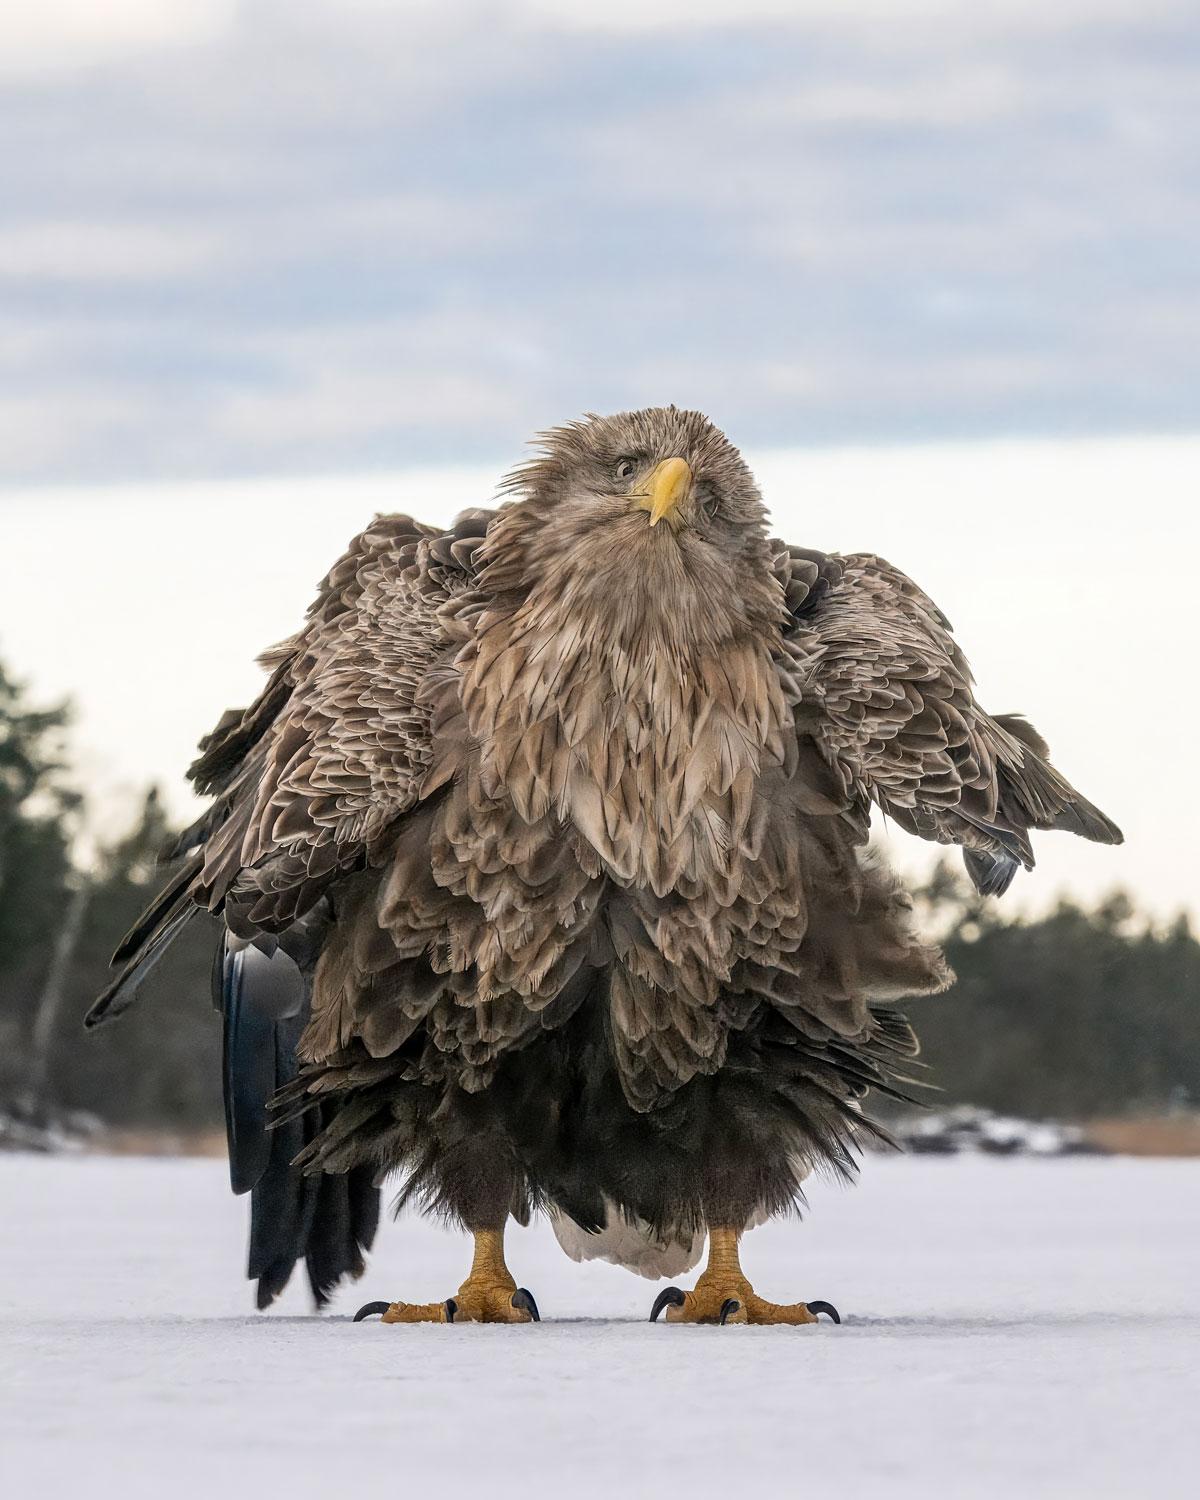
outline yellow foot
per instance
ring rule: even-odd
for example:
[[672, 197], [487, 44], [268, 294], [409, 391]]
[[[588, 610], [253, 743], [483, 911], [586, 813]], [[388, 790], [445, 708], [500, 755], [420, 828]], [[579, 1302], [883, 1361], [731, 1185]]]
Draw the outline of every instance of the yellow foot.
[[469, 1277], [454, 1296], [442, 1302], [423, 1304], [397, 1302], [389, 1304], [381, 1302], [367, 1304], [356, 1313], [354, 1322], [379, 1313], [383, 1323], [416, 1323], [493, 1322], [524, 1323], [541, 1321], [533, 1295], [510, 1280], [506, 1283], [484, 1283]]
[[823, 1301], [782, 1305], [769, 1302], [759, 1297], [744, 1279], [721, 1284], [702, 1275], [693, 1291], [685, 1292], [676, 1287], [669, 1287], [660, 1292], [653, 1306], [650, 1319], [655, 1322], [665, 1307], [667, 1322], [690, 1322], [702, 1324], [748, 1323], [753, 1324], [809, 1324], [818, 1322], [818, 1314], [824, 1312], [837, 1324], [841, 1318], [831, 1304]]
[[713, 1229], [710, 1233], [709, 1264], [699, 1278], [693, 1291], [685, 1292], [677, 1287], [667, 1287], [656, 1297], [651, 1313], [651, 1321], [656, 1321], [665, 1308], [667, 1321], [707, 1324], [745, 1323], [762, 1325], [773, 1324], [799, 1325], [817, 1323], [819, 1313], [825, 1313], [835, 1323], [840, 1323], [840, 1317], [833, 1305], [823, 1301], [775, 1304], [759, 1297], [741, 1270], [738, 1258], [736, 1232], [728, 1229]]
[[442, 1302], [421, 1304], [375, 1302], [366, 1304], [354, 1315], [355, 1322], [380, 1313], [382, 1323], [420, 1323], [489, 1322], [524, 1323], [540, 1321], [539, 1311], [531, 1292], [517, 1286], [503, 1261], [502, 1232], [481, 1231], [476, 1234], [475, 1258], [471, 1273], [454, 1295]]

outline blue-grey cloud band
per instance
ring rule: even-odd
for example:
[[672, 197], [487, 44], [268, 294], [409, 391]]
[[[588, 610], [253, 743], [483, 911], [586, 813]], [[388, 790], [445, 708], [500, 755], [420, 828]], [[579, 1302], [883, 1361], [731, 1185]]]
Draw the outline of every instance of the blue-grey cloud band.
[[2, 482], [311, 472], [490, 457], [536, 427], [577, 412], [672, 400], [706, 407], [748, 443], [853, 442], [996, 434], [1188, 430], [1200, 424], [1200, 219], [1194, 185], [1200, 130], [1200, 31], [1193, 7], [1164, 0], [997, 6], [967, 25], [961, 7], [925, 0], [845, 7], [827, 3], [605, 5], [589, 21], [558, 0], [482, 7], [397, 4], [122, 5], [106, 29], [47, 31], [43, 19], [15, 23], [0, 111], [6, 150], [0, 212]]

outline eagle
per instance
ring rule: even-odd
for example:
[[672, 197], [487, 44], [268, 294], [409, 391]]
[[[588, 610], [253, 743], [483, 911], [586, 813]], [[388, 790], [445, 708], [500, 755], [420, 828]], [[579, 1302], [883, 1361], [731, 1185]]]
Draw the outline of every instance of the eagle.
[[542, 435], [534, 456], [502, 481], [495, 508], [466, 510], [447, 530], [395, 514], [377, 516], [330, 570], [300, 631], [261, 657], [268, 679], [254, 704], [221, 717], [188, 774], [212, 804], [175, 845], [176, 872], [114, 954], [120, 971], [87, 1015], [91, 1027], [119, 1015], [174, 937], [200, 912], [221, 922], [213, 991], [224, 1025], [224, 1079], [232, 1187], [252, 1194], [249, 1274], [265, 1307], [303, 1259], [318, 1305], [344, 1277], [360, 1275], [378, 1223], [381, 1183], [398, 1174], [399, 1201], [445, 1217], [474, 1237], [473, 1266], [457, 1292], [437, 1303], [368, 1303], [384, 1322], [537, 1321], [538, 1306], [504, 1261], [505, 1225], [545, 1212], [569, 1256], [606, 1258], [649, 1277], [678, 1278], [709, 1256], [692, 1290], [666, 1287], [652, 1308], [672, 1321], [813, 1324], [828, 1302], [767, 1302], [741, 1269], [739, 1241], [746, 1228], [798, 1205], [811, 1171], [851, 1175], [861, 1145], [885, 1134], [861, 1104], [869, 1091], [904, 1097], [918, 1042], [896, 1001], [945, 989], [953, 978], [938, 947], [914, 930], [910, 897], [867, 844], [873, 808], [918, 838], [959, 846], [977, 891], [998, 896], [1034, 859], [1030, 832], [1055, 829], [1114, 845], [1121, 832], [1050, 765], [1046, 744], [1022, 716], [986, 713], [945, 615], [905, 574], [874, 554], [831, 555], [771, 538], [763, 498], [742, 455], [703, 413], [669, 407], [582, 418]]

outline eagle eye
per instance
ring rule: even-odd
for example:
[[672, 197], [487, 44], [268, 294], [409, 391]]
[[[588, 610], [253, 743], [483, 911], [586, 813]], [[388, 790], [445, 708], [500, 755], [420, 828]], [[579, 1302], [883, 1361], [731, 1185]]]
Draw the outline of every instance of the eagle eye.
[[719, 509], [720, 497], [715, 488], [707, 481], [701, 480], [696, 488], [696, 502], [698, 507], [706, 520], [711, 522], [715, 519]]
[[636, 467], [635, 460], [629, 456], [623, 456], [616, 463], [614, 469], [615, 477], [619, 480], [627, 480], [632, 478]]

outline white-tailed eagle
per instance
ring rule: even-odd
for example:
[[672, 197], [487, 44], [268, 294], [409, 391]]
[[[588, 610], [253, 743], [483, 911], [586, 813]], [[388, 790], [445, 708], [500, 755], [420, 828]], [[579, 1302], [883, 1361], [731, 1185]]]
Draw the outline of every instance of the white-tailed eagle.
[[537, 457], [506, 480], [507, 503], [463, 514], [448, 532], [395, 514], [376, 518], [331, 570], [300, 632], [265, 655], [269, 681], [251, 708], [227, 714], [204, 742], [190, 776], [214, 802], [180, 844], [183, 867], [117, 951], [124, 970], [90, 1013], [92, 1025], [122, 1010], [165, 945], [198, 909], [218, 914], [226, 929], [216, 989], [226, 1028], [226, 1091], [234, 1187], [254, 1190], [250, 1271], [265, 1305], [304, 1258], [319, 1301], [344, 1274], [358, 1274], [378, 1216], [378, 1182], [400, 1173], [403, 1198], [448, 1215], [476, 1237], [473, 1270], [445, 1302], [372, 1304], [389, 1321], [536, 1318], [502, 1259], [505, 1223], [548, 1210], [568, 1254], [607, 1256], [651, 1276], [688, 1270], [709, 1236], [709, 1264], [692, 1293], [669, 1288], [655, 1304], [677, 1320], [810, 1323], [827, 1304], [764, 1302], [740, 1270], [737, 1239], [745, 1226], [793, 1205], [808, 1170], [851, 1171], [855, 1141], [876, 1130], [858, 1103], [869, 1090], [892, 1091], [917, 1042], [894, 1000], [943, 988], [951, 979], [939, 950], [913, 933], [906, 895], [865, 851], [872, 805], [921, 838], [960, 845], [978, 890], [998, 894], [1032, 858], [1031, 830], [1061, 829], [1107, 844], [1121, 834], [1050, 765], [1045, 744], [1024, 719], [985, 713], [944, 615], [906, 575], [874, 555], [826, 555], [769, 538], [761, 495], [739, 452], [701, 413], [665, 408], [584, 420], [548, 433]]

